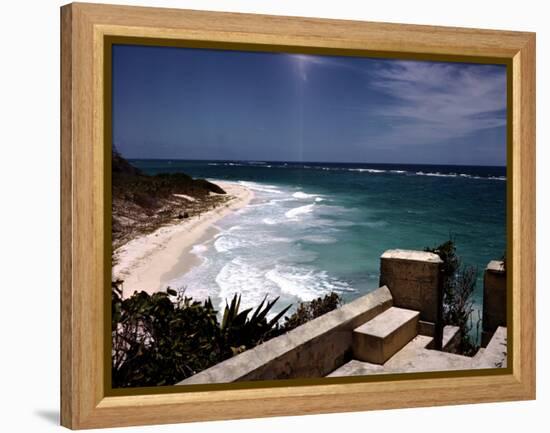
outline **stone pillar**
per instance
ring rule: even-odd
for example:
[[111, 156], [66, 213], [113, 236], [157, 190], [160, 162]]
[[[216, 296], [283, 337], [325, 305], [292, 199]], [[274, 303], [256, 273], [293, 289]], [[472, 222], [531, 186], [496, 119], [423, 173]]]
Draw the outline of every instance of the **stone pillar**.
[[440, 266], [443, 262], [438, 255], [430, 252], [397, 249], [384, 252], [381, 257], [380, 274], [380, 286], [386, 285], [392, 294], [394, 305], [398, 307], [420, 311], [420, 320], [435, 323], [438, 319], [438, 306], [441, 301], [440, 296], [441, 281]]
[[498, 327], [500, 326], [507, 327], [507, 292], [506, 273], [503, 262], [494, 260], [489, 263], [486, 268], [484, 274], [483, 308], [482, 325], [482, 346], [485, 347]]

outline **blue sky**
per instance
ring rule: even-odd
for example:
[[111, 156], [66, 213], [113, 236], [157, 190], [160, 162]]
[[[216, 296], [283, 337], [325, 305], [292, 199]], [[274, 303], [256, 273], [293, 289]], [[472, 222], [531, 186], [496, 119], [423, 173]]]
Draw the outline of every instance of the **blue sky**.
[[501, 65], [486, 65], [275, 53], [269, 53], [116, 45], [113, 49], [113, 142], [121, 153], [128, 158], [144, 158], [399, 163], [486, 165], [506, 165], [506, 68]]

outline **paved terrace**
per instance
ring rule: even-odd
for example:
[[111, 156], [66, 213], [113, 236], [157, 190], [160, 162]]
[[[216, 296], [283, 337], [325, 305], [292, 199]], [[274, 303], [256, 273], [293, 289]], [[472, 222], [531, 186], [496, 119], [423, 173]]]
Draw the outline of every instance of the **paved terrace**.
[[[473, 358], [453, 353], [460, 336], [457, 327], [449, 326], [444, 327], [442, 351], [433, 350], [434, 323], [437, 312], [432, 303], [437, 303], [440, 259], [437, 255], [420, 251], [390, 250], [381, 256], [381, 282], [386, 283], [376, 290], [281, 336], [277, 337], [214, 366], [179, 383], [180, 385], [299, 378], [361, 376], [376, 374], [498, 368], [506, 366], [507, 350], [507, 330], [504, 323], [494, 321], [493, 328], [483, 327], [488, 343]], [[504, 271], [491, 262], [486, 272], [491, 272], [490, 282], [500, 290], [505, 278], [496, 282], [494, 272], [501, 272], [496, 276], [502, 278]], [[501, 301], [493, 308], [505, 308]]]
[[506, 367], [507, 343], [507, 335], [506, 328], [500, 326], [486, 348], [481, 348], [474, 357], [470, 357], [428, 349], [433, 342], [433, 337], [418, 335], [407, 344], [386, 362], [382, 365], [354, 360], [350, 361], [331, 373], [327, 377], [362, 376], [376, 374], [446, 371]]

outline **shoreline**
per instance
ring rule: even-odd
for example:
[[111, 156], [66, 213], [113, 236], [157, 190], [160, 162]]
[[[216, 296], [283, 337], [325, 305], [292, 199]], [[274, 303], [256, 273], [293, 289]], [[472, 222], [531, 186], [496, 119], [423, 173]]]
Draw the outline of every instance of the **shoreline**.
[[232, 182], [214, 181], [226, 191], [227, 195], [232, 197], [229, 201], [199, 216], [194, 216], [179, 223], [162, 227], [149, 234], [137, 237], [118, 248], [114, 253], [116, 264], [112, 269], [112, 278], [124, 280], [123, 287], [123, 297], [127, 298], [137, 291], [144, 291], [150, 294], [165, 290], [169, 281], [179, 275], [183, 275], [195, 266], [200, 263], [200, 259], [191, 253], [192, 246], [214, 229], [213, 224], [222, 218], [231, 213], [247, 206], [254, 197], [253, 191], [245, 186]]

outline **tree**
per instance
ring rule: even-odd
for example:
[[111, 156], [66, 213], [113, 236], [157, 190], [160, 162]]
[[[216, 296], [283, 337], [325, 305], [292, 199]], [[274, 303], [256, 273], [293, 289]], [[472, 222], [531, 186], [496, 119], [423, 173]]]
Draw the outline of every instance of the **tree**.
[[472, 296], [476, 286], [477, 274], [477, 268], [467, 265], [462, 264], [460, 258], [456, 253], [456, 246], [454, 240], [451, 239], [434, 248], [426, 248], [425, 250], [436, 254], [441, 258], [442, 262], [441, 271], [443, 283], [443, 324], [448, 325], [459, 326], [461, 338], [457, 351], [466, 355], [472, 355], [478, 350], [479, 346], [471, 334], [473, 327], [473, 303]]

